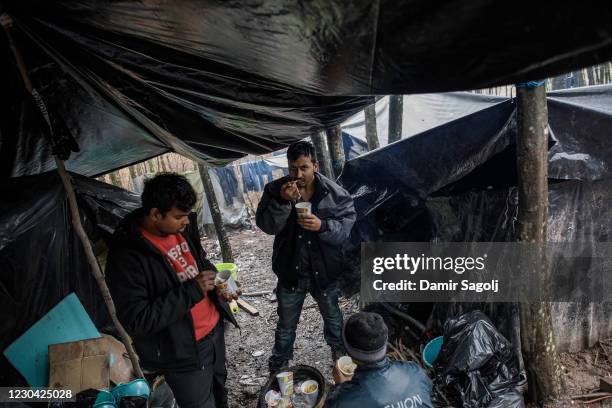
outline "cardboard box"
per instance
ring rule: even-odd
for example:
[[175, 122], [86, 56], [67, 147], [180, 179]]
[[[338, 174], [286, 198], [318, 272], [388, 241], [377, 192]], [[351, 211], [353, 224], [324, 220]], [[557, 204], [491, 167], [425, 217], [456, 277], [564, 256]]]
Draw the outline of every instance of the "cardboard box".
[[112, 336], [107, 334], [102, 334], [103, 338], [106, 340], [111, 354], [110, 373], [110, 380], [113, 384], [126, 383], [131, 381], [136, 378], [133, 372], [133, 367], [129, 356], [123, 343]]
[[49, 387], [69, 389], [76, 393], [86, 389], [109, 389], [109, 379], [110, 375], [109, 368], [110, 357], [109, 344], [105, 338], [96, 338], [73, 342], [49, 345], [49, 362], [50, 366]]

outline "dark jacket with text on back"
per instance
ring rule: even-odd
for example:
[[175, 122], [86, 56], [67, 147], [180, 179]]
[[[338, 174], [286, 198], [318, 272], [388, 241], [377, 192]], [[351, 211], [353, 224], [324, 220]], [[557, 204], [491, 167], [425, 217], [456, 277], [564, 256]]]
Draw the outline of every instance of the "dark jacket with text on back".
[[[203, 365], [198, 355], [193, 322], [190, 309], [206, 296], [211, 296], [220, 314], [221, 319], [225, 318], [238, 325], [226, 302], [217, 298], [215, 291], [203, 293], [195, 279], [180, 282], [174, 269], [165, 256], [150, 243], [142, 234], [140, 229], [143, 212], [141, 208], [126, 216], [114, 233], [110, 243], [106, 266], [106, 277], [116, 306], [118, 318], [132, 338], [143, 368], [152, 371], [176, 371], [198, 369]], [[196, 217], [196, 213], [189, 215], [190, 223], [182, 233], [197, 263], [199, 271], [210, 270], [216, 271], [215, 266], [208, 260], [199, 240]]]
[[312, 213], [322, 220], [321, 230], [317, 232], [306, 231], [297, 224], [297, 215], [293, 204], [280, 198], [280, 187], [290, 180], [287, 176], [271, 182], [266, 185], [256, 213], [256, 225], [268, 234], [275, 235], [273, 247], [273, 270], [281, 284], [288, 289], [296, 288], [298, 280], [299, 257], [300, 245], [305, 245], [310, 256], [311, 266], [315, 282], [320, 289], [325, 289], [336, 283], [343, 267], [342, 245], [348, 238], [356, 218], [353, 200], [347, 191], [331, 180], [319, 173], [315, 173], [316, 181], [315, 193], [311, 199]]
[[335, 386], [328, 396], [324, 404], [324, 408], [348, 408], [357, 407], [380, 408], [432, 408], [433, 404], [431, 400], [432, 383], [425, 371], [413, 362], [390, 361], [386, 358], [383, 360], [358, 367], [352, 379], [348, 381]]

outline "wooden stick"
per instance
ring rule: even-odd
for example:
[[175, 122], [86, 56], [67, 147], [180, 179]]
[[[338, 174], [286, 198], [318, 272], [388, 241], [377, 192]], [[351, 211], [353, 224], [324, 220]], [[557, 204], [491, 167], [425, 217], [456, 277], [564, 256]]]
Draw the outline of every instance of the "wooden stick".
[[249, 297], [249, 296], [253, 297], [258, 296], [262, 296], [273, 293], [272, 292], [272, 290], [264, 290], [266, 291], [251, 292], [247, 293], [243, 293], [241, 296], [245, 297]]
[[[89, 240], [82, 225], [75, 193], [70, 178], [65, 169], [63, 161], [56, 156], [54, 156], [57, 169], [67, 194], [71, 217], [72, 224], [74, 229], [82, 243], [93, 274], [100, 289], [107, 308], [113, 322], [130, 357], [136, 376], [140, 378], [145, 378], [139, 365], [138, 358], [132, 346], [127, 333], [117, 318], [114, 303]], [[11, 31], [12, 23], [12, 18], [5, 13], [0, 16], [0, 21], [6, 33], [11, 48], [13, 52], [26, 88], [29, 94], [32, 95], [33, 88], [26, 69], [21, 55], [13, 39]]]
[[253, 306], [244, 300], [240, 298], [236, 301], [239, 306], [253, 316], [259, 316], [259, 311]]
[[594, 399], [586, 401], [581, 401], [582, 404], [590, 404], [604, 400], [612, 398], [612, 393], [611, 395], [599, 397], [599, 398]]
[[139, 365], [138, 357], [133, 348], [128, 335], [124, 328], [117, 318], [116, 309], [107, 284], [102, 273], [98, 262], [93, 251], [91, 244], [82, 225], [75, 193], [70, 178], [65, 169], [63, 161], [56, 157], [55, 160], [59, 174], [67, 194], [70, 209], [72, 225], [80, 239], [82, 243], [93, 274], [99, 287], [109, 313], [114, 324], [129, 355], [136, 375], [140, 378], [144, 378], [144, 375]]
[[595, 393], [591, 393], [580, 395], [575, 395], [569, 397], [572, 399], [581, 399], [599, 397], [603, 397], [612, 396], [612, 393], [604, 392], [593, 392]]

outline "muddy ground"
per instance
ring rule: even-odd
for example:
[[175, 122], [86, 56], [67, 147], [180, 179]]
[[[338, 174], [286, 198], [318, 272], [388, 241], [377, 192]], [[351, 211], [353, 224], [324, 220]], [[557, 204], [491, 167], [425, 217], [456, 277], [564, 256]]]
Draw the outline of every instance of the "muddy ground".
[[[271, 294], [260, 296], [243, 296], [245, 300], [258, 309], [260, 316], [252, 316], [244, 311], [238, 312], [237, 319], [241, 327], [240, 331], [232, 326], [228, 326], [226, 338], [228, 381], [230, 407], [256, 407], [258, 394], [268, 375], [267, 363], [274, 341], [274, 330], [277, 322], [275, 301], [271, 300]], [[271, 261], [273, 237], [254, 228], [230, 231], [230, 240], [237, 265], [243, 293], [270, 291], [276, 286], [276, 279], [271, 269]], [[546, 406], [550, 408], [563, 408], [583, 405], [569, 400], [569, 396], [586, 394], [596, 389], [599, 384], [599, 376], [612, 376], [612, 339], [602, 342], [593, 349], [577, 353], [562, 353], [561, 359], [566, 375], [566, 395], [563, 400]], [[323, 338], [322, 319], [312, 297], [307, 296], [298, 328], [295, 349], [295, 359], [291, 364], [306, 364], [318, 368], [331, 383], [331, 353]], [[220, 250], [216, 239], [204, 239], [202, 243], [213, 262], [221, 262]], [[357, 299], [341, 299], [341, 307], [346, 317], [358, 310]], [[593, 408], [612, 407], [612, 399], [583, 406]]]

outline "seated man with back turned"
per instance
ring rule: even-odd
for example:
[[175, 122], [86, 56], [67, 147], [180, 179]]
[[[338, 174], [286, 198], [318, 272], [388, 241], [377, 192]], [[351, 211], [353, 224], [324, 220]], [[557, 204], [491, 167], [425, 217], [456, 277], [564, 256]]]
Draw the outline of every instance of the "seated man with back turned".
[[352, 315], [346, 322], [343, 329], [343, 342], [348, 355], [358, 364], [353, 377], [346, 377], [335, 364], [333, 374], [336, 385], [327, 397], [324, 407], [332, 408], [351, 408], [355, 407], [382, 408], [400, 407], [413, 408], [432, 408], [431, 394], [432, 384], [425, 371], [413, 362], [390, 361], [386, 356], [388, 336], [388, 330], [381, 316], [375, 313], [362, 312]]

